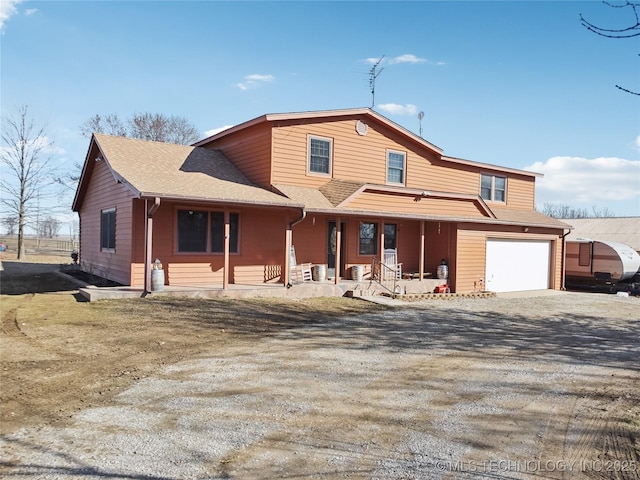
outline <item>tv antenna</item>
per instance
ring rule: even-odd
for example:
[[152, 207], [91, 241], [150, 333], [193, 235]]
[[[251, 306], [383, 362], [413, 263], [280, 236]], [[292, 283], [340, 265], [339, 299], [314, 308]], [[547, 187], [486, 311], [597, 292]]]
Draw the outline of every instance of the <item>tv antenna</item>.
[[422, 120], [424, 117], [424, 112], [422, 111], [420, 111], [418, 115], [419, 123], [419, 135], [422, 139], [422, 132], [423, 134], [422, 125]]
[[383, 68], [376, 72], [377, 67], [379, 66], [385, 56], [383, 55], [373, 66], [370, 70], [369, 75], [369, 83], [370, 89], [372, 96], [372, 101], [371, 108], [373, 108], [375, 104], [375, 83], [376, 79], [382, 72], [385, 69]]

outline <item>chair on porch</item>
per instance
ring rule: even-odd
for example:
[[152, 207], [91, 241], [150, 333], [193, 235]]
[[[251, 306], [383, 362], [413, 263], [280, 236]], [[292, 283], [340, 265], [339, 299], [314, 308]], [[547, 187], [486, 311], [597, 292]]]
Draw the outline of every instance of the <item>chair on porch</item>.
[[290, 255], [290, 277], [291, 281], [304, 282], [312, 280], [312, 263], [305, 263], [298, 265], [296, 258], [295, 248], [292, 244]]
[[[402, 278], [402, 263], [397, 262], [397, 249], [385, 249], [383, 253], [383, 264], [390, 269], [391, 272], [395, 272], [396, 278], [398, 280]], [[385, 269], [386, 273], [390, 271]]]

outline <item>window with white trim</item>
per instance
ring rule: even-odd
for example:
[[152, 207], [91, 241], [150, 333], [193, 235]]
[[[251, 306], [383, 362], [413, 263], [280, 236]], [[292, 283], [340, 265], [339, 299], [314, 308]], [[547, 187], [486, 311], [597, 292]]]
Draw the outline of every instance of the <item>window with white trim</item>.
[[115, 251], [116, 233], [116, 208], [101, 211], [101, 250], [106, 251]]
[[502, 202], [506, 202], [506, 177], [483, 174], [481, 174], [481, 181], [480, 192], [481, 196], [484, 200]]
[[331, 164], [332, 142], [330, 139], [315, 137], [309, 137], [308, 152], [308, 172], [313, 173], [324, 174], [329, 175], [331, 172]]
[[390, 183], [405, 184], [405, 166], [406, 154], [403, 152], [387, 151], [387, 182]]

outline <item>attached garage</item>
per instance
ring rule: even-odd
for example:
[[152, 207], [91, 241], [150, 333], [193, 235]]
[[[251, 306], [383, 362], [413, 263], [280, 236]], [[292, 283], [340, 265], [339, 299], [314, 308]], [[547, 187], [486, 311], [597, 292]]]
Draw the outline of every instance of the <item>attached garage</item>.
[[551, 241], [541, 240], [487, 239], [486, 246], [486, 289], [490, 291], [501, 292], [548, 289], [550, 276], [551, 254]]

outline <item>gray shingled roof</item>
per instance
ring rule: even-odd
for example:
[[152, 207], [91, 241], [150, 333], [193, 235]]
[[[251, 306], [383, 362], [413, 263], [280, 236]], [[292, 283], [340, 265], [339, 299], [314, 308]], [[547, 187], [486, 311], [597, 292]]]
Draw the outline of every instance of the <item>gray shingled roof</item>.
[[239, 171], [220, 151], [210, 149], [96, 134], [95, 139], [99, 148], [112, 171], [139, 196], [153, 196], [190, 199], [282, 206], [300, 206], [290, 199], [257, 186]]

